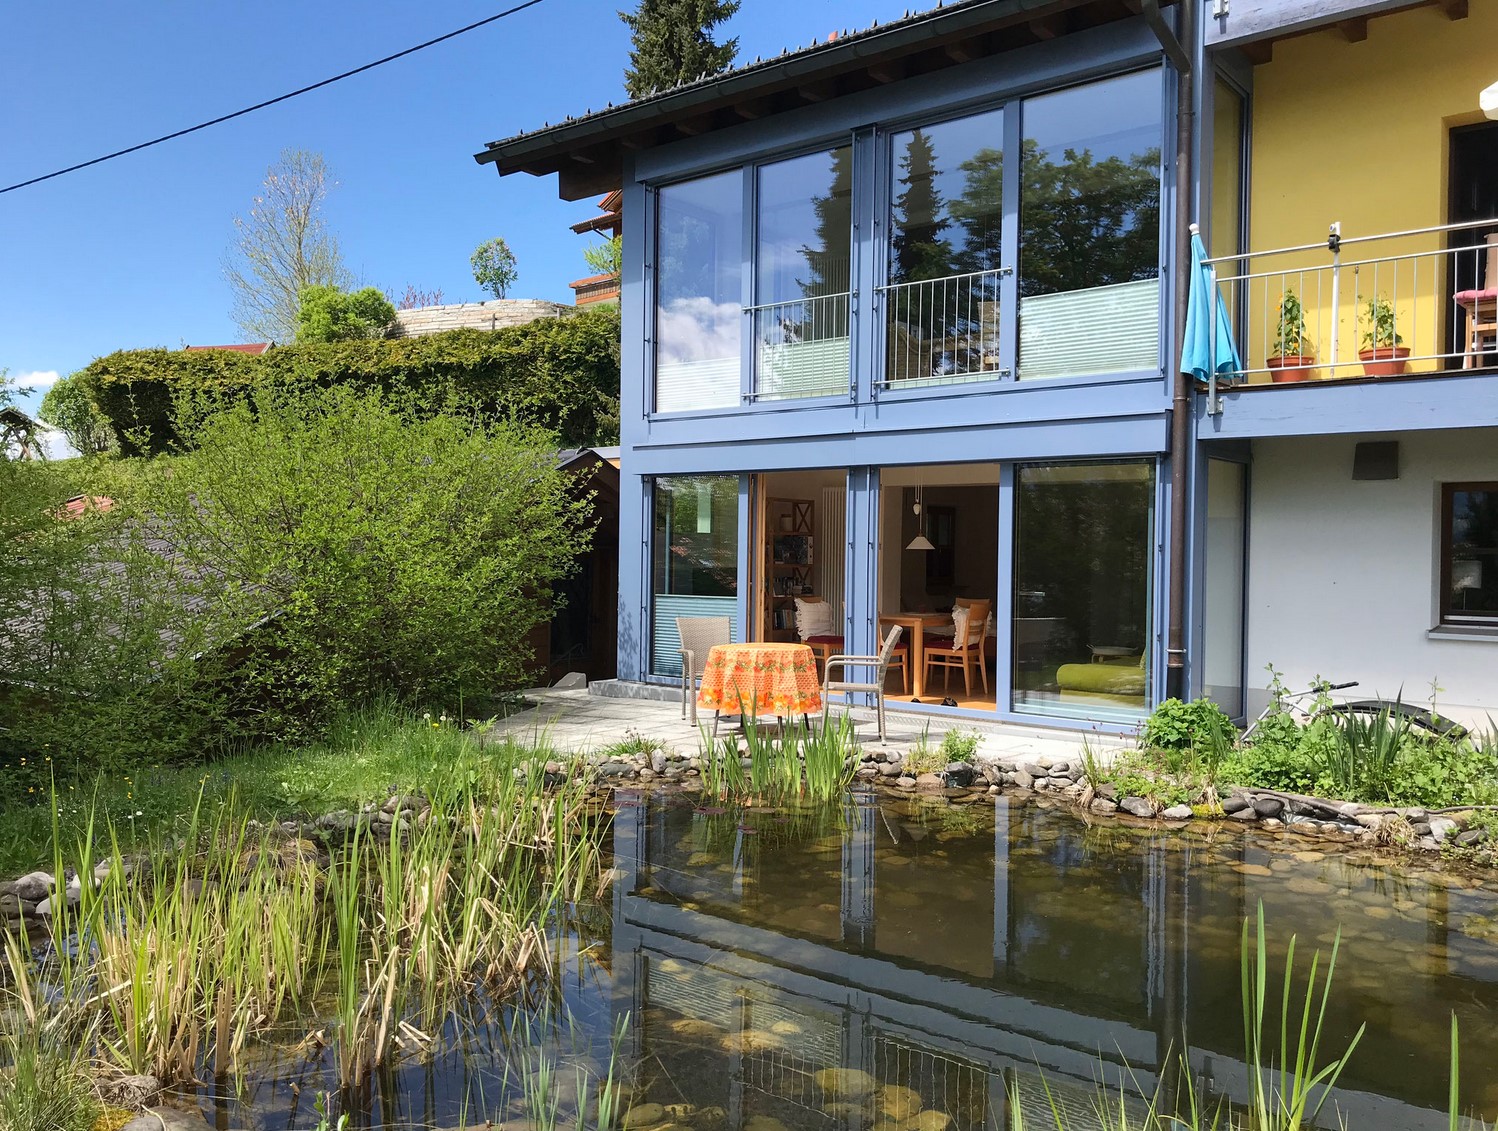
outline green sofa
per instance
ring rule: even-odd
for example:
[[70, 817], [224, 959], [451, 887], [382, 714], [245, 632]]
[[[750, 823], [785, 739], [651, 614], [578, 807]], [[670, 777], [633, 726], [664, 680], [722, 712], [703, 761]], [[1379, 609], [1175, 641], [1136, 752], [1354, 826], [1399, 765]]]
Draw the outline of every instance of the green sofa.
[[1145, 657], [1142, 653], [1138, 658], [1126, 658], [1062, 665], [1057, 669], [1056, 680], [1062, 699], [1108, 700], [1130, 705], [1142, 703], [1146, 685]]

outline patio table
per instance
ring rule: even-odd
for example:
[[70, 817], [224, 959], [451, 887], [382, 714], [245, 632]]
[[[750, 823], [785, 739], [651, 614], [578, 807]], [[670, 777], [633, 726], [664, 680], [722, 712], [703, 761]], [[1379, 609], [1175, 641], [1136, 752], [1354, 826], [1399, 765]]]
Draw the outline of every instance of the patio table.
[[777, 643], [744, 643], [714, 646], [710, 649], [698, 696], [699, 707], [730, 714], [774, 715], [778, 718], [821, 713], [822, 700], [814, 653], [811, 648], [803, 644]]

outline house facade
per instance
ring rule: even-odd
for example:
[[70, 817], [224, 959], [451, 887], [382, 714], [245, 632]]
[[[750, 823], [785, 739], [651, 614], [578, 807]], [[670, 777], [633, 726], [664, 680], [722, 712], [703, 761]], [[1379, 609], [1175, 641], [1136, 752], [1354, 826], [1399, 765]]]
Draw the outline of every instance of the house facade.
[[[669, 685], [678, 674], [677, 616], [728, 614], [738, 639], [795, 640], [813, 622], [850, 652], [872, 652], [892, 623], [913, 634], [911, 685], [889, 688], [921, 710], [1058, 725], [1130, 727], [1166, 694], [1210, 694], [1236, 716], [1256, 709], [1271, 662], [1295, 683], [1320, 673], [1414, 699], [1435, 679], [1452, 714], [1498, 708], [1498, 557], [1483, 517], [1498, 499], [1498, 388], [1482, 372], [1498, 355], [1457, 348], [1467, 325], [1457, 285], [1480, 295], [1489, 278], [1448, 226], [1460, 178], [1427, 164], [1461, 157], [1479, 198], [1493, 183], [1475, 127], [1488, 12], [1455, 4], [1323, 3], [1326, 30], [1304, 23], [1307, 4], [1265, 0], [1159, 5], [1152, 0], [970, 0], [876, 27], [491, 146], [477, 157], [504, 172], [557, 173], [565, 198], [620, 189], [623, 219], [619, 677]], [[1178, 374], [1194, 222], [1205, 236], [1242, 356], [1206, 388]], [[1293, 290], [1309, 323], [1344, 324], [1307, 381], [1276, 381], [1264, 337]], [[1362, 377], [1356, 312], [1386, 292], [1403, 338], [1423, 335], [1403, 377]], [[985, 617], [984, 663], [971, 681], [925, 672], [918, 641], [949, 626], [954, 606]], [[1364, 112], [1385, 63], [1415, 75], [1436, 56], [1446, 63], [1441, 82], [1411, 80], [1381, 117]], [[1303, 172], [1308, 105], [1318, 120], [1365, 123]], [[1441, 228], [1355, 251], [1345, 242], [1355, 224], [1359, 235]], [[1380, 141], [1392, 121], [1409, 134], [1397, 174]], [[1341, 260], [1326, 263], [1326, 224], [1343, 221]], [[1399, 47], [1411, 36], [1434, 37], [1430, 58]]]

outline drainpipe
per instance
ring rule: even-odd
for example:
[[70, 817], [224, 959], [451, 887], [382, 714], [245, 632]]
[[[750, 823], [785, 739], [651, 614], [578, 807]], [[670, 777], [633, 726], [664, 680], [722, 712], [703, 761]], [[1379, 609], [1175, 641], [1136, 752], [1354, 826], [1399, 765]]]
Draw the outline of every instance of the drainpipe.
[[[1179, 38], [1161, 13], [1158, 0], [1142, 0], [1142, 14], [1177, 72], [1176, 202], [1173, 289], [1175, 348], [1178, 352], [1184, 336], [1189, 287], [1190, 237], [1185, 219], [1192, 193], [1192, 152], [1195, 116], [1192, 60], [1185, 45], [1195, 43], [1198, 0], [1182, 0], [1177, 5], [1181, 21]], [[1169, 522], [1169, 576], [1166, 691], [1167, 697], [1185, 697], [1186, 651], [1187, 501], [1188, 469], [1191, 458], [1191, 390], [1186, 376], [1180, 372], [1177, 359], [1168, 361], [1174, 376], [1174, 383], [1169, 450], [1171, 465], [1171, 500]]]

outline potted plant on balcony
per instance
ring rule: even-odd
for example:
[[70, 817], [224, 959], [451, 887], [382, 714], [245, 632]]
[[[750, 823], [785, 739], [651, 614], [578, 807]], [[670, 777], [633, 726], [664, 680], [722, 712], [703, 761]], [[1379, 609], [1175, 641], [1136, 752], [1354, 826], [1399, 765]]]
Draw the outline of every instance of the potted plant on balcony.
[[1363, 364], [1364, 375], [1371, 377], [1400, 375], [1406, 372], [1410, 349], [1402, 345], [1402, 337], [1397, 333], [1395, 311], [1390, 301], [1382, 296], [1375, 295], [1368, 299], [1365, 306], [1365, 325], [1359, 357]]
[[1306, 335], [1305, 318], [1301, 301], [1293, 289], [1287, 288], [1282, 295], [1270, 354], [1265, 363], [1275, 383], [1304, 381], [1310, 379], [1315, 363], [1314, 346]]

